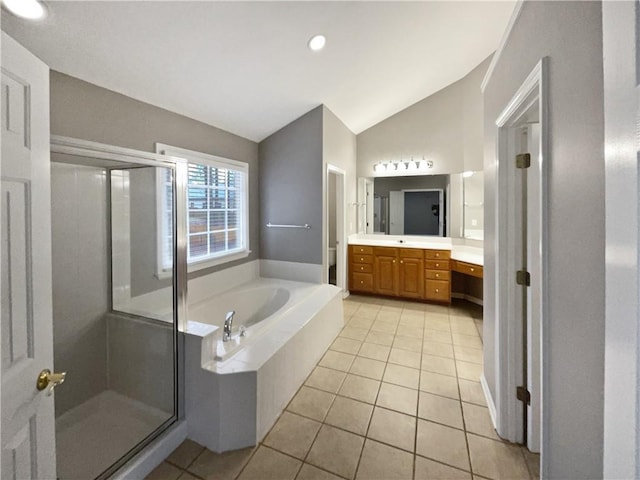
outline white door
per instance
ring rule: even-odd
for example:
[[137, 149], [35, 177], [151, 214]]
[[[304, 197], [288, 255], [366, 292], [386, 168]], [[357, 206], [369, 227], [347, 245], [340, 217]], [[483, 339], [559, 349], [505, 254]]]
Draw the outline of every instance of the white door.
[[374, 185], [373, 181], [367, 179], [365, 182], [365, 187], [366, 213], [366, 233], [371, 235], [374, 231], [374, 209], [373, 205], [374, 193]]
[[389, 235], [404, 235], [404, 191], [389, 191], [389, 200], [390, 204], [389, 209]]
[[2, 67], [2, 106], [1, 187], [0, 209], [1, 213], [1, 343], [1, 403], [2, 479], [56, 479], [55, 456], [54, 404], [53, 396], [46, 396], [47, 390], [39, 391], [35, 387], [38, 374], [44, 369], [53, 369], [51, 274], [50, 183], [49, 140], [49, 68], [3, 32], [1, 61]]

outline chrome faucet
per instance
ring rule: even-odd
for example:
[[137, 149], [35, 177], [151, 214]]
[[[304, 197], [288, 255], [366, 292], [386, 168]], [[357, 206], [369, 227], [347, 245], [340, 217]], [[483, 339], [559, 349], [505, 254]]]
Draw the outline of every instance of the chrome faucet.
[[223, 342], [227, 342], [231, 339], [231, 335], [233, 319], [235, 314], [235, 311], [231, 311], [226, 314], [226, 315], [223, 332]]

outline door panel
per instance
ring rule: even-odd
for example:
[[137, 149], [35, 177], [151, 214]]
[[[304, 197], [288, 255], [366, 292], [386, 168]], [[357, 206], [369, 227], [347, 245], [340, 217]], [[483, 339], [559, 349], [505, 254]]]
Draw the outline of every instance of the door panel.
[[412, 258], [401, 258], [400, 262], [400, 295], [404, 297], [422, 298], [424, 293], [424, 265], [422, 259]]
[[396, 256], [383, 256], [375, 255], [375, 262], [374, 272], [375, 282], [375, 292], [386, 295], [397, 295], [397, 283]]
[[40, 371], [46, 368], [53, 369], [52, 342], [49, 150], [49, 75], [47, 66], [2, 32], [2, 147], [0, 214], [2, 231], [0, 250], [2, 274], [1, 296], [2, 420], [2, 478], [56, 478], [53, 397], [36, 389], [36, 379]]

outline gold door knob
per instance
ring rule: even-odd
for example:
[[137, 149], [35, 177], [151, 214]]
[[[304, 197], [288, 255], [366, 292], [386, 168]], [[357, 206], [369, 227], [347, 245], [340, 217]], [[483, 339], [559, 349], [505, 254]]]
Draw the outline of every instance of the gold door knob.
[[57, 373], [53, 373], [48, 369], [43, 369], [38, 376], [36, 386], [39, 391], [43, 390], [49, 386], [49, 388], [47, 392], [47, 396], [50, 396], [57, 385], [64, 383], [66, 376], [66, 372]]

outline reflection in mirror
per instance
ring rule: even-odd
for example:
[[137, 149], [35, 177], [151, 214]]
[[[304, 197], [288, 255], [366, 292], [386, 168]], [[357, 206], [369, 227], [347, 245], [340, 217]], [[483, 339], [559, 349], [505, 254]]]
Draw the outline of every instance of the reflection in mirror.
[[463, 206], [463, 224], [464, 226], [463, 237], [471, 239], [483, 240], [483, 233], [484, 211], [483, 201], [484, 191], [484, 176], [482, 171], [476, 172], [466, 172], [462, 174], [463, 178]]
[[[443, 175], [375, 177], [373, 181], [373, 196], [365, 187], [365, 183], [370, 184], [370, 179], [360, 178], [358, 185], [359, 196], [358, 211], [359, 232], [396, 235], [435, 235], [482, 240], [484, 219], [483, 202], [484, 175], [481, 171]], [[416, 226], [414, 219], [431, 219], [431, 230], [424, 221]]]
[[374, 233], [397, 235], [414, 235], [445, 236], [447, 231], [446, 197], [449, 186], [449, 175], [424, 175], [426, 176], [388, 177], [375, 177], [374, 182]]

